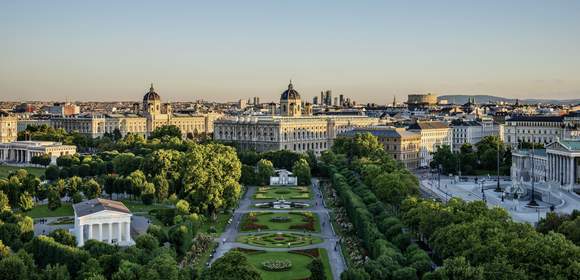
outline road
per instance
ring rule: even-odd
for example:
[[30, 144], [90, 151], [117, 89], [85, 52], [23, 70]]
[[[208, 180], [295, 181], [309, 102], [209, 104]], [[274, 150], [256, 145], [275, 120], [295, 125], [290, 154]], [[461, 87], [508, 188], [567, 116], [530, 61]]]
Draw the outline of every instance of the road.
[[324, 248], [328, 253], [332, 274], [334, 279], [340, 279], [340, 275], [346, 268], [345, 262], [339, 243], [338, 245], [339, 238], [334, 230], [330, 221], [329, 210], [324, 207], [322, 194], [319, 188], [319, 184], [317, 179], [313, 179], [312, 184], [313, 198], [308, 201], [312, 206], [304, 211], [308, 211], [318, 214], [321, 225], [321, 232], [311, 234], [314, 236], [318, 236], [324, 239], [322, 243], [288, 249], [289, 248], [265, 248], [236, 242], [236, 237], [241, 234], [248, 234], [246, 233], [240, 233], [239, 228], [240, 222], [243, 215], [249, 212], [279, 212], [284, 213], [302, 210], [284, 210], [262, 209], [252, 209], [252, 204], [257, 203], [251, 199], [257, 188], [251, 186], [240, 201], [239, 206], [235, 211], [231, 222], [222, 234], [217, 241], [220, 243], [210, 263], [222, 256], [228, 251], [234, 248], [242, 248], [269, 251], [282, 251], [306, 249], [319, 248]]

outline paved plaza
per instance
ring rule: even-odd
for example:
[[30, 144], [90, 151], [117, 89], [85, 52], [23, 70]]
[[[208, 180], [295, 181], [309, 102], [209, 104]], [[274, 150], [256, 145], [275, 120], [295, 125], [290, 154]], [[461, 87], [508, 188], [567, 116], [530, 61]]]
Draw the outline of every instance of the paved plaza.
[[[500, 207], [506, 209], [515, 221], [524, 222], [535, 224], [549, 212], [552, 205], [555, 212], [566, 213], [570, 213], [575, 209], [580, 209], [580, 195], [570, 191], [560, 188], [557, 184], [541, 183], [536, 183], [534, 187], [536, 195], [540, 207], [531, 207], [527, 206], [529, 199], [514, 200], [510, 198], [502, 198], [503, 193], [494, 191], [497, 184], [495, 177], [489, 177], [485, 176], [479, 177], [476, 184], [475, 177], [469, 177], [468, 181], [459, 181], [452, 177], [442, 176], [439, 182], [438, 176], [430, 176], [423, 174], [417, 174], [420, 181], [422, 191], [443, 201], [446, 201], [453, 197], [457, 197], [466, 201], [485, 200], [489, 207]], [[501, 189], [511, 186], [513, 182], [505, 178], [500, 180]], [[529, 191], [531, 188], [531, 182], [524, 182], [520, 185]]]

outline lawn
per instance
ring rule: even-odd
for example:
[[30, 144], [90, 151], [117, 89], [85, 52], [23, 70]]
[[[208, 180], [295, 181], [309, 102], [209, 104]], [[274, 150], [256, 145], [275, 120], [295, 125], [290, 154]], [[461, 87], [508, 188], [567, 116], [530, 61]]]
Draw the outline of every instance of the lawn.
[[251, 245], [263, 247], [268, 248], [288, 248], [301, 247], [321, 243], [322, 239], [318, 237], [309, 236], [305, 234], [297, 233], [260, 233], [248, 235], [240, 235], [237, 239], [237, 241]]
[[72, 206], [72, 204], [64, 203], [63, 202], [62, 206], [54, 210], [50, 210], [48, 209], [48, 205], [44, 204], [45, 205], [37, 205], [34, 207], [28, 212], [25, 214], [33, 218], [57, 217], [64, 216], [74, 216], [74, 212]]
[[161, 204], [156, 204], [146, 205], [141, 202], [142, 201], [128, 200], [121, 200], [122, 203], [133, 213], [147, 213], [151, 210], [157, 209], [168, 208], [169, 206]]
[[[304, 254], [291, 253], [285, 252], [262, 252], [260, 253], [247, 253], [246, 255], [250, 264], [252, 264], [260, 273], [263, 279], [274, 280], [283, 280], [306, 279], [311, 275], [307, 265], [312, 261], [312, 257]], [[290, 260], [292, 263], [292, 268], [286, 271], [277, 272], [267, 271], [262, 268], [262, 262], [269, 260]], [[319, 254], [321, 254], [322, 260], [325, 268], [324, 268], [326, 275], [326, 279], [333, 279], [330, 270], [330, 265], [328, 261], [328, 257], [325, 250], [319, 249]]]
[[24, 169], [28, 171], [29, 173], [39, 177], [45, 174], [45, 170], [44, 168], [34, 167], [18, 167], [14, 166], [0, 165], [0, 178], [6, 178], [9, 174], [11, 172], [20, 169]]
[[265, 230], [281, 230], [285, 231], [289, 230], [298, 231], [320, 232], [320, 224], [318, 216], [311, 212], [290, 212], [286, 213], [274, 212], [251, 212], [244, 215], [242, 219], [240, 230], [245, 232], [252, 231], [257, 231], [258, 229]]
[[301, 187], [259, 187], [255, 194], [253, 196], [254, 199], [265, 200], [277, 200], [281, 199], [292, 200], [306, 200], [311, 198], [311, 192], [309, 187], [303, 186]]

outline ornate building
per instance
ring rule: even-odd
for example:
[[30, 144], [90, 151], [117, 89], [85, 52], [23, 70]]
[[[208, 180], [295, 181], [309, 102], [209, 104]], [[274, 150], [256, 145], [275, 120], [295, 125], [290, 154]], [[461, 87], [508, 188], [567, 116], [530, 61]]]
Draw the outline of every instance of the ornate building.
[[433, 157], [432, 153], [436, 152], [440, 146], [445, 145], [452, 147], [452, 138], [453, 134], [451, 129], [444, 123], [437, 121], [418, 121], [415, 123], [410, 125], [408, 129], [409, 131], [418, 133], [421, 135], [420, 158], [420, 167], [428, 167], [430, 164]]
[[4, 143], [16, 141], [17, 139], [17, 118], [11, 115], [4, 111], [0, 111], [0, 143]]
[[123, 136], [128, 133], [141, 134], [147, 136], [158, 127], [165, 125], [174, 125], [180, 128], [183, 137], [193, 136], [200, 133], [206, 133], [208, 134], [213, 132], [213, 122], [222, 115], [214, 113], [202, 114], [190, 114], [174, 113], [170, 103], [162, 104], [160, 95], [156, 93], [152, 84], [149, 90], [144, 96], [140, 111], [137, 104], [135, 112], [131, 113], [121, 114], [90, 115], [70, 117], [51, 118], [51, 125], [56, 128], [62, 128], [70, 132], [75, 131], [89, 135], [93, 137], [100, 137], [107, 133], [112, 133], [117, 129]]
[[214, 139], [225, 142], [232, 142], [238, 145], [242, 150], [255, 150], [259, 152], [274, 150], [289, 150], [299, 152], [313, 151], [318, 155], [323, 151], [331, 147], [332, 143], [339, 133], [345, 132], [357, 127], [364, 127], [378, 124], [378, 119], [365, 116], [339, 115], [323, 115], [311, 116], [311, 104], [303, 106], [300, 95], [290, 82], [287, 90], [282, 93], [280, 99], [280, 115], [275, 115], [276, 104], [270, 104], [270, 115], [266, 116], [239, 117], [227, 119], [222, 119], [215, 121]]

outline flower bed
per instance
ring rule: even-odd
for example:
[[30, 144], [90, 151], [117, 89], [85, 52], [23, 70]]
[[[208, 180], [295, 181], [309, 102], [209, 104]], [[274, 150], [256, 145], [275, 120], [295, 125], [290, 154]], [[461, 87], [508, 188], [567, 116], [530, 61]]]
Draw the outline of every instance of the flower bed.
[[292, 263], [289, 259], [285, 259], [283, 260], [269, 260], [262, 262], [262, 268], [267, 271], [276, 271], [274, 272], [281, 271], [286, 271], [291, 269], [292, 267]]

